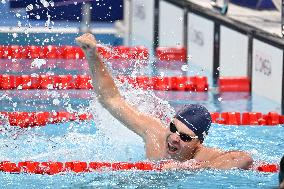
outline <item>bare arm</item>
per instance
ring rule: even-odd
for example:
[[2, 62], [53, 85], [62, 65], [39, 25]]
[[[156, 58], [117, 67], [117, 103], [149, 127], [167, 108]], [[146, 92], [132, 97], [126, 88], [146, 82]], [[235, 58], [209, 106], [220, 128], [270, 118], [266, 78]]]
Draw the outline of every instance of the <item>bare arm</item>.
[[100, 57], [97, 52], [97, 43], [93, 35], [88, 33], [76, 38], [76, 41], [84, 51], [86, 58], [90, 68], [93, 85], [94, 89], [101, 104], [115, 117], [119, 120], [130, 129], [145, 139], [146, 134], [152, 132], [146, 132], [156, 129], [162, 126], [161, 122], [157, 119], [156, 119], [138, 111], [127, 103], [120, 94], [118, 89], [115, 84], [113, 79], [105, 65]]
[[238, 168], [243, 169], [248, 169], [252, 166], [253, 162], [253, 160], [251, 156], [248, 153], [240, 151], [228, 151], [230, 152], [226, 152], [213, 160], [205, 163], [204, 166], [209, 168], [224, 169]]
[[190, 170], [206, 168], [219, 169], [227, 170], [228, 169], [237, 168], [244, 169], [248, 169], [252, 166], [253, 160], [250, 155], [244, 152], [238, 151], [231, 151], [229, 152], [225, 152], [225, 153], [210, 161], [199, 162], [192, 159], [184, 162], [173, 162], [167, 163], [163, 165], [163, 169], [190, 169]]

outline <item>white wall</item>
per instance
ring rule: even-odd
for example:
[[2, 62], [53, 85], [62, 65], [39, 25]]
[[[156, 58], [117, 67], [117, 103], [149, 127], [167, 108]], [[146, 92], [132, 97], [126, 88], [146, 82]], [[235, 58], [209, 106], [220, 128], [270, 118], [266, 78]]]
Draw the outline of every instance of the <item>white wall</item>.
[[252, 92], [257, 94], [268, 98], [275, 101], [281, 105], [282, 91], [282, 87], [283, 55], [283, 50], [280, 49], [260, 41], [254, 38], [253, 43], [253, 55], [252, 78]]
[[159, 46], [169, 47], [170, 46], [176, 46], [183, 45], [183, 25], [184, 21], [183, 14], [183, 9], [177, 7], [171, 4], [167, 3], [163, 1], [160, 1], [160, 5], [159, 26]]
[[132, 0], [130, 8], [131, 15], [130, 16], [130, 38], [132, 39], [130, 44], [133, 46], [138, 45], [142, 45], [148, 48], [150, 52], [152, 51], [154, 31], [154, 0]]
[[197, 65], [211, 73], [213, 72], [213, 56], [214, 34], [214, 22], [202, 17], [192, 13], [189, 13], [188, 16], [188, 54], [191, 58], [189, 62]]
[[221, 26], [220, 31], [220, 76], [247, 76], [248, 58], [248, 38], [247, 36], [224, 26]]

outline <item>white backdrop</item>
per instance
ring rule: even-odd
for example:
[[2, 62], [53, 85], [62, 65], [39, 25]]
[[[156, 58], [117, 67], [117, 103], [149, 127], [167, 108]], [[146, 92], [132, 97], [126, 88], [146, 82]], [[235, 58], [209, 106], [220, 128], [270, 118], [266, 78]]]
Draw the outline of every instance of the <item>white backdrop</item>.
[[202, 68], [206, 69], [208, 72], [212, 73], [213, 69], [213, 54], [214, 32], [214, 22], [204, 18], [192, 13], [189, 13], [188, 16], [188, 53], [191, 58], [189, 62], [198, 65]]
[[260, 41], [254, 38], [253, 43], [253, 63], [252, 70], [253, 68], [252, 81], [252, 92], [256, 92], [255, 93], [273, 100], [281, 104], [282, 92], [282, 85], [283, 55], [283, 51], [280, 49]]
[[138, 45], [142, 45], [148, 48], [150, 52], [152, 52], [153, 42], [152, 44], [154, 33], [154, 0], [132, 0], [129, 12], [131, 12], [130, 17], [130, 31], [131, 45], [133, 46]]
[[248, 56], [248, 37], [245, 35], [230, 29], [224, 26], [221, 26], [220, 31], [220, 76], [247, 76]]
[[163, 1], [160, 1], [160, 5], [159, 26], [159, 46], [167, 47], [174, 46], [183, 46], [183, 26], [184, 22], [183, 13], [183, 9], [177, 7], [171, 4], [167, 3]]

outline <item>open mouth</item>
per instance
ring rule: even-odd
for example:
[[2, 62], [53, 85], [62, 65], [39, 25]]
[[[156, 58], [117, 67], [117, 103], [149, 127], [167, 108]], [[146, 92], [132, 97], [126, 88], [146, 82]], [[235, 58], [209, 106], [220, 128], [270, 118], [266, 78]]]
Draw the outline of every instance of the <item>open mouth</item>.
[[168, 144], [168, 148], [170, 152], [175, 152], [179, 149], [169, 143]]

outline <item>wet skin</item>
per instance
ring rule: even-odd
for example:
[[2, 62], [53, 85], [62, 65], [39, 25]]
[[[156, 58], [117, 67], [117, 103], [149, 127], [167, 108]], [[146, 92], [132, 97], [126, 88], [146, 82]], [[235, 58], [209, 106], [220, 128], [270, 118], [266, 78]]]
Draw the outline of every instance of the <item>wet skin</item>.
[[[182, 141], [177, 133], [172, 133], [167, 125], [166, 125], [160, 120], [144, 113], [140, 112], [125, 101], [121, 95], [105, 65], [97, 51], [97, 43], [95, 37], [91, 34], [86, 33], [76, 39], [77, 44], [83, 49], [90, 68], [94, 89], [97, 95], [97, 99], [111, 114], [128, 128], [144, 139], [147, 158], [151, 160], [159, 160], [170, 159], [181, 163], [175, 164], [170, 164], [165, 168], [182, 168], [191, 169], [192, 167], [196, 168], [207, 168], [228, 169], [237, 167], [238, 168], [248, 169], [251, 165], [253, 161], [251, 157], [248, 153], [240, 151], [223, 151], [219, 149], [205, 147], [198, 138], [188, 142]], [[177, 119], [172, 119], [179, 133], [183, 133], [193, 137], [195, 136], [194, 132]], [[192, 166], [192, 161], [187, 161], [193, 159], [197, 162]]]

